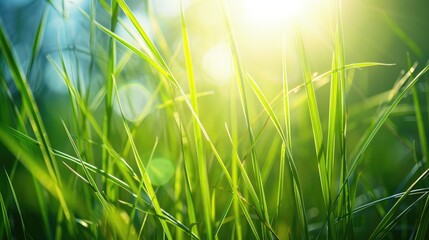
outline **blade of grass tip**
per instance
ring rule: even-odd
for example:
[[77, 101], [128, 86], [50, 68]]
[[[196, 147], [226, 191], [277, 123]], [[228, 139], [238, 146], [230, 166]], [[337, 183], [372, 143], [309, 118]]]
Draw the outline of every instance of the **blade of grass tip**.
[[[291, 174], [295, 204], [297, 207], [297, 211], [299, 222], [301, 226], [302, 231], [302, 235], [298, 237], [298, 234], [293, 234], [292, 237], [306, 239], [308, 239], [308, 225], [306, 213], [306, 209], [304, 204], [300, 181], [296, 167], [293, 159], [292, 150], [291, 118], [290, 109], [291, 111], [288, 82], [287, 66], [286, 57], [286, 36], [284, 31], [282, 34], [282, 64], [283, 98], [284, 109], [285, 127], [285, 141], [282, 147], [282, 154], [281, 158], [288, 161], [288, 164]], [[281, 168], [285, 168], [282, 163]]]
[[154, 190], [150, 181], [150, 179], [147, 173], [142, 160], [139, 154], [133, 138], [132, 138], [130, 130], [123, 114], [122, 106], [120, 100], [118, 91], [116, 87], [115, 81], [115, 77], [112, 75], [113, 85], [113, 90], [115, 91], [118, 103], [122, 118], [122, 122], [131, 145], [132, 150], [141, 176], [141, 181], [143, 181], [147, 192], [151, 200], [152, 206], [159, 217], [158, 219], [160, 222], [165, 234], [168, 239], [172, 239], [172, 236], [165, 220], [163, 219], [164, 215], [161, 209]]
[[299, 52], [299, 56], [301, 64], [302, 73], [305, 83], [306, 92], [311, 123], [311, 126], [313, 131], [313, 135], [319, 171], [320, 183], [322, 188], [322, 192], [326, 209], [329, 209], [330, 203], [330, 188], [327, 174], [326, 163], [326, 158], [325, 154], [322, 129], [316, 96], [312, 80], [312, 75], [306, 52], [302, 35], [299, 24], [296, 29], [297, 41]]
[[372, 233], [369, 240], [374, 239], [379, 239], [384, 233], [385, 229], [390, 222], [393, 218], [394, 214], [396, 211], [408, 196], [415, 186], [419, 183], [426, 178], [429, 173], [429, 169], [427, 169], [418, 179], [413, 182], [410, 186], [404, 193], [396, 202], [388, 212], [383, 218], [375, 229]]
[[4, 170], [5, 174], [10, 187], [13, 198], [17, 209], [21, 224], [24, 237], [24, 239], [27, 239], [27, 234], [25, 225], [24, 220], [21, 209], [19, 202], [17, 197], [12, 183], [6, 170], [5, 168]]
[[[414, 109], [416, 118], [416, 121], [419, 139], [422, 154], [427, 168], [429, 167], [429, 152], [427, 139], [425, 125], [423, 117], [422, 110], [419, 98], [419, 94], [417, 89], [417, 85], [412, 88], [412, 93]], [[411, 61], [410, 56], [411, 55], [407, 54], [407, 58], [408, 66], [411, 67]]]
[[70, 233], [75, 232], [71, 226], [74, 221], [71, 212], [70, 212], [65, 199], [61, 191], [61, 179], [55, 157], [52, 153], [51, 145], [37, 105], [27, 80], [16, 58], [11, 44], [6, 35], [2, 22], [0, 20], [0, 48], [3, 53], [17, 87], [21, 93], [23, 99], [23, 103], [28, 113], [31, 126], [40, 145], [40, 149], [51, 179], [57, 183], [55, 184], [59, 201], [69, 224]]
[[427, 231], [429, 224], [429, 195], [427, 195], [424, 207], [421, 213], [420, 218], [418, 224], [417, 231], [414, 239], [417, 240], [422, 240], [426, 239]]
[[[253, 132], [250, 121], [248, 106], [247, 94], [245, 88], [244, 81], [246, 77], [244, 69], [240, 60], [237, 43], [232, 29], [231, 22], [229, 14], [227, 7], [228, 6], [226, 1], [222, 1], [222, 6], [225, 24], [232, 56], [234, 64], [239, 93], [242, 107], [246, 123], [247, 130], [249, 135], [249, 139], [251, 147], [251, 158], [252, 166], [256, 180], [256, 188], [258, 192], [258, 196], [260, 199], [260, 203], [257, 207], [262, 214], [263, 222], [269, 223], [269, 217], [264, 188], [261, 174], [255, 147], [255, 140]], [[262, 227], [263, 236], [267, 236], [266, 228]]]
[[[202, 198], [203, 208], [203, 212], [207, 237], [209, 239], [213, 239], [212, 224], [213, 219], [210, 213], [210, 205], [211, 207], [209, 182], [207, 172], [207, 164], [204, 155], [203, 138], [202, 140], [201, 130], [198, 123], [194, 117], [193, 123], [194, 129], [194, 135], [196, 147], [197, 162], [198, 168], [198, 173], [200, 184], [200, 193]], [[196, 88], [192, 60], [191, 52], [184, 13], [183, 6], [183, 0], [180, 1], [181, 19], [181, 24], [183, 47], [185, 59], [186, 66], [186, 70], [188, 75], [188, 83], [191, 95], [191, 103], [197, 117], [198, 117], [199, 113], [196, 92]]]
[[11, 228], [7, 211], [1, 192], [0, 193], [0, 204], [2, 212], [3, 223], [2, 226], [4, 226], [6, 237], [8, 240], [12, 240], [13, 239], [12, 236]]
[[47, 20], [47, 18], [49, 14], [49, 7], [45, 7], [43, 14], [41, 18], [37, 29], [35, 38], [33, 44], [32, 51], [30, 56], [28, 65], [26, 73], [27, 78], [29, 78], [31, 74], [33, 67], [33, 65], [40, 51], [41, 45], [43, 40], [45, 28]]

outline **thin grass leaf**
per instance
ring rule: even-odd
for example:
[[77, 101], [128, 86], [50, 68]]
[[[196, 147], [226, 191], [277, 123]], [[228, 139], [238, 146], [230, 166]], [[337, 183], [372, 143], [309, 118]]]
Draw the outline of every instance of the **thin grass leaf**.
[[0, 193], [0, 205], [2, 212], [3, 223], [2, 226], [4, 227], [5, 231], [6, 237], [8, 240], [12, 240], [13, 239], [12, 236], [11, 228], [7, 211], [1, 192]]
[[285, 137], [286, 138], [282, 128], [278, 119], [268, 101], [257, 84], [255, 80], [251, 77], [249, 73], [247, 73], [246, 77], [251, 87], [258, 99], [261, 103], [263, 106], [269, 117], [273, 123], [276, 129], [283, 141], [286, 141]]
[[226, 217], [230, 211], [230, 209], [234, 199], [234, 195], [231, 195], [231, 196], [227, 202], [226, 206], [222, 214], [221, 215], [220, 219], [217, 225], [217, 227], [214, 232], [214, 236], [215, 238], [218, 234], [220, 230], [224, 223]]
[[330, 193], [330, 186], [326, 166], [326, 160], [324, 144], [322, 129], [318, 107], [316, 96], [312, 80], [312, 75], [305, 48], [304, 43], [299, 26], [296, 31], [297, 33], [297, 42], [299, 50], [299, 56], [301, 64], [302, 73], [305, 83], [308, 105], [313, 133], [313, 136], [318, 163], [320, 183], [321, 183], [323, 197], [326, 208], [328, 209], [331, 204]]
[[[297, 209], [298, 221], [302, 230], [302, 233], [292, 233], [292, 236], [299, 238], [308, 239], [308, 222], [306, 214], [306, 210], [300, 182], [299, 177], [293, 157], [292, 150], [291, 108], [289, 95], [291, 92], [289, 91], [288, 80], [287, 66], [286, 57], [286, 37], [284, 32], [282, 35], [282, 63], [283, 97], [284, 112], [285, 124], [285, 141], [282, 145], [281, 159], [286, 158], [289, 169], [291, 174], [290, 176], [293, 188], [293, 198]], [[283, 164], [281, 164], [280, 168], [284, 168]]]
[[[426, 134], [425, 123], [423, 118], [423, 114], [419, 98], [419, 95], [417, 90], [417, 86], [414, 86], [412, 90], [413, 103], [416, 120], [416, 122], [418, 133], [421, 150], [423, 157], [427, 168], [429, 165], [429, 154], [428, 143]], [[410, 68], [411, 66], [411, 60], [409, 54], [407, 55], [408, 65]]]
[[[204, 218], [205, 224], [205, 228], [207, 232], [207, 236], [209, 240], [213, 238], [212, 225], [212, 221], [210, 211], [211, 202], [210, 199], [210, 195], [209, 182], [207, 172], [207, 166], [206, 160], [204, 156], [203, 139], [201, 134], [201, 130], [195, 117], [193, 122], [194, 130], [194, 135], [196, 147], [196, 151], [199, 181], [200, 181], [200, 193], [202, 197]], [[199, 116], [195, 81], [193, 68], [191, 51], [188, 36], [186, 23], [184, 14], [183, 5], [183, 0], [181, 0], [181, 25], [183, 46], [186, 65], [186, 69], [188, 76], [188, 83], [190, 91], [191, 97], [192, 108], [193, 108], [197, 117]]]
[[47, 7], [46, 7], [41, 18], [37, 29], [35, 38], [34, 40], [32, 49], [31, 54], [29, 58], [29, 61], [26, 73], [27, 78], [29, 78], [31, 74], [35, 60], [38, 55], [39, 54], [43, 39], [44, 35], [45, 28], [49, 12], [49, 8]]
[[27, 234], [25, 225], [24, 220], [21, 209], [19, 202], [14, 189], [13, 185], [9, 176], [6, 170], [7, 169], [4, 169], [6, 177], [10, 187], [13, 198], [15, 203], [16, 209], [17, 209], [21, 224], [24, 237], [24, 239], [27, 239]]

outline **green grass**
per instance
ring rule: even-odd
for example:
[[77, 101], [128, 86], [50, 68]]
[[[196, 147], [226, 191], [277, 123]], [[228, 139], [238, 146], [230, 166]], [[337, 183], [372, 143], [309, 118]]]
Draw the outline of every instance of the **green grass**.
[[[276, 41], [279, 53], [274, 55], [269, 71], [279, 78], [277, 82], [265, 77], [249, 58], [264, 58], [246, 54], [246, 38], [237, 19], [235, 5], [229, 1], [215, 2], [216, 20], [223, 30], [218, 33], [228, 45], [232, 72], [230, 81], [220, 86], [207, 82], [200, 45], [205, 46], [196, 30], [195, 11], [202, 2], [185, 9], [186, 1], [181, 1], [176, 20], [167, 20], [157, 15], [153, 1], [136, 2], [123, 0], [93, 1], [79, 9], [65, 1], [48, 1], [33, 32], [28, 63], [24, 64], [18, 56], [19, 49], [0, 21], [0, 151], [2, 162], [0, 193], [1, 220], [0, 237], [7, 239], [268, 239], [427, 239], [429, 209], [427, 117], [428, 94], [422, 91], [421, 82], [426, 81], [429, 65], [413, 64], [413, 55], [406, 53], [407, 72], [396, 65], [372, 61], [348, 62], [347, 27], [341, 1], [330, 1], [329, 9], [331, 29], [328, 33], [332, 50], [321, 75], [313, 72], [321, 58], [309, 42], [305, 21], [297, 18], [293, 24], [280, 26]], [[76, 13], [83, 22], [79, 30], [87, 34], [87, 44], [66, 46], [58, 33], [55, 49], [47, 52], [43, 49], [49, 34], [49, 17], [54, 13], [67, 22]], [[127, 109], [134, 101], [121, 101], [121, 87], [131, 83], [144, 85], [151, 96], [134, 121], [128, 120]], [[50, 76], [66, 87], [64, 96], [47, 95], [46, 99], [31, 86], [42, 62], [56, 71]], [[399, 72], [398, 80], [379, 92], [372, 93], [364, 87], [378, 82], [365, 80], [361, 73], [373, 73], [378, 70]], [[393, 33], [421, 62], [425, 51], [384, 11], [383, 18]], [[167, 172], [174, 172], [166, 184], [158, 184], [151, 173], [164, 178]], [[156, 159], [167, 160], [174, 168], [161, 172], [168, 165], [157, 166]], [[397, 173], [393, 180], [384, 178], [383, 172]], [[148, 16], [150, 27], [146, 26], [139, 11]], [[85, 62], [77, 47], [85, 48]], [[132, 35], [125, 37], [120, 28]], [[172, 26], [168, 33], [165, 29], [167, 24]], [[297, 58], [291, 59], [291, 50]]]

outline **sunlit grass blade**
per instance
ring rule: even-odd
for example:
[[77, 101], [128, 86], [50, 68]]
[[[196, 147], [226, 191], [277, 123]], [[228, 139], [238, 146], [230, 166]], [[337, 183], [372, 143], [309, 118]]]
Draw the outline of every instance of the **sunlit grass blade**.
[[40, 51], [40, 50], [42, 43], [44, 37], [46, 24], [49, 12], [49, 8], [47, 6], [44, 11], [38, 26], [33, 44], [31, 54], [26, 72], [27, 79], [28, 78], [29, 78], [33, 68], [34, 63]]
[[166, 64], [161, 55], [146, 32], [140, 24], [135, 16], [124, 0], [116, 0], [118, 4], [121, 8], [125, 14], [130, 20], [145, 42], [151, 52], [150, 53], [154, 55], [158, 62], [165, 68]]
[[[108, 58], [106, 78], [106, 93], [104, 101], [103, 124], [103, 138], [110, 140], [112, 126], [113, 100], [114, 93], [113, 86], [113, 74], [116, 68], [116, 57], [117, 59], [116, 43], [111, 37], [109, 40], [108, 54]], [[110, 31], [114, 32], [118, 21], [119, 7], [116, 0], [112, 0], [111, 5]], [[102, 152], [102, 168], [106, 170], [108, 174], [109, 173], [114, 173], [114, 171], [111, 159], [106, 148], [104, 148]], [[116, 189], [109, 185], [106, 181], [106, 179], [103, 179], [104, 190], [110, 199], [116, 199], [118, 194]], [[92, 19], [92, 24], [94, 24], [94, 19]]]
[[301, 64], [302, 74], [304, 79], [309, 110], [313, 134], [313, 136], [318, 164], [319, 172], [320, 183], [322, 188], [322, 192], [326, 208], [328, 209], [331, 203], [330, 196], [330, 189], [326, 166], [326, 160], [324, 142], [322, 128], [316, 96], [312, 80], [312, 75], [305, 48], [304, 43], [301, 32], [298, 25], [297, 30], [297, 42], [299, 51], [299, 55]]
[[[290, 175], [290, 179], [292, 180], [293, 196], [293, 201], [297, 209], [298, 221], [303, 233], [293, 232], [296, 231], [301, 231], [297, 229], [292, 231], [292, 236], [297, 238], [308, 239], [308, 224], [305, 205], [298, 173], [293, 157], [292, 148], [292, 139], [291, 116], [290, 92], [289, 90], [288, 75], [286, 57], [286, 40], [285, 33], [283, 33], [282, 40], [282, 76], [283, 92], [282, 94], [284, 111], [285, 127], [285, 134], [284, 143], [282, 144], [281, 157], [280, 168], [282, 169], [281, 172], [284, 172], [284, 168], [286, 167], [284, 160], [287, 160], [287, 166], [289, 167]], [[282, 190], [279, 185], [279, 191], [278, 196], [283, 196]], [[280, 174], [279, 181], [281, 181], [281, 187], [283, 184], [282, 179], [285, 178]], [[293, 216], [288, 218], [294, 219]]]
[[[336, 142], [338, 140], [338, 147], [340, 151], [340, 182], [345, 182], [344, 190], [342, 192], [341, 199], [337, 209], [336, 216], [341, 215], [349, 216], [352, 211], [352, 200], [350, 194], [351, 194], [348, 182], [346, 179], [347, 173], [347, 150], [346, 146], [347, 132], [347, 117], [346, 94], [347, 89], [346, 82], [346, 73], [344, 69], [345, 64], [345, 58], [342, 11], [341, 13], [342, 4], [342, 0], [334, 1], [334, 15], [336, 23], [333, 64], [333, 69], [340, 69], [339, 71], [331, 75], [331, 83], [329, 119], [327, 149], [327, 156], [328, 166], [327, 164], [328, 175], [331, 186], [337, 182], [334, 178], [335, 163], [336, 161], [335, 150], [337, 149]], [[354, 233], [352, 219], [351, 217], [347, 217], [344, 221], [336, 225], [336, 237], [341, 238], [353, 238]]]
[[263, 94], [261, 90], [254, 79], [248, 74], [246, 76], [249, 83], [256, 96], [263, 106], [269, 117], [273, 123], [278, 133], [284, 142], [285, 141], [285, 135], [278, 119], [264, 94]]
[[[198, 169], [198, 173], [200, 184], [200, 192], [202, 197], [203, 207], [204, 216], [205, 228], [207, 232], [207, 239], [213, 239], [212, 227], [212, 223], [213, 219], [211, 219], [210, 208], [211, 205], [209, 183], [207, 173], [207, 166], [206, 160], [204, 155], [203, 140], [201, 133], [201, 130], [195, 117], [193, 122], [194, 130], [194, 135], [196, 147], [196, 152]], [[188, 76], [188, 83], [190, 91], [191, 97], [192, 108], [193, 108], [197, 117], [198, 117], [199, 113], [197, 101], [196, 89], [192, 59], [187, 30], [183, 8], [183, 1], [181, 0], [181, 25], [183, 46], [186, 65], [186, 69]]]

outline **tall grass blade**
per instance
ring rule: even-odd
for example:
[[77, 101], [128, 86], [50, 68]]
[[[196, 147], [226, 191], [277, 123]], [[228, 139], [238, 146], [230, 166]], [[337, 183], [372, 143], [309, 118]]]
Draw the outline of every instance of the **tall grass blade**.
[[[308, 225], [305, 205], [298, 173], [293, 157], [292, 150], [292, 139], [291, 116], [290, 92], [289, 90], [287, 66], [286, 57], [286, 40], [285, 33], [283, 33], [282, 40], [282, 63], [283, 97], [284, 112], [285, 124], [285, 141], [282, 145], [282, 154], [281, 159], [285, 158], [287, 161], [287, 165], [291, 174], [290, 178], [292, 183], [293, 189], [293, 197], [295, 205], [297, 209], [298, 220], [299, 226], [302, 232], [298, 233], [293, 231], [300, 231], [296, 230], [292, 231], [292, 236], [297, 238], [308, 239]], [[284, 162], [279, 168], [284, 168]]]
[[312, 80], [312, 75], [306, 52], [302, 35], [301, 31], [298, 26], [296, 30], [297, 37], [297, 41], [299, 52], [299, 56], [301, 64], [302, 74], [304, 79], [309, 110], [313, 134], [313, 138], [315, 146], [316, 154], [318, 162], [319, 174], [320, 181], [322, 189], [322, 192], [326, 209], [329, 209], [331, 203], [330, 194], [330, 188], [327, 169], [324, 143], [322, 129], [317, 101], [315, 92]]
[[[210, 211], [211, 202], [210, 199], [210, 194], [209, 183], [207, 173], [207, 164], [204, 155], [203, 139], [201, 134], [201, 130], [195, 117], [193, 122], [194, 130], [194, 135], [196, 147], [196, 151], [199, 181], [200, 181], [200, 193], [202, 197], [205, 228], [207, 232], [207, 239], [213, 239], [212, 226], [212, 221]], [[188, 76], [188, 83], [190, 91], [191, 97], [192, 108], [193, 108], [197, 117], [198, 117], [199, 113], [198, 109], [196, 89], [192, 59], [191, 52], [184, 13], [183, 6], [183, 0], [181, 0], [181, 25], [183, 46], [186, 65], [186, 69]]]

